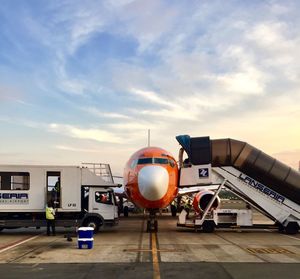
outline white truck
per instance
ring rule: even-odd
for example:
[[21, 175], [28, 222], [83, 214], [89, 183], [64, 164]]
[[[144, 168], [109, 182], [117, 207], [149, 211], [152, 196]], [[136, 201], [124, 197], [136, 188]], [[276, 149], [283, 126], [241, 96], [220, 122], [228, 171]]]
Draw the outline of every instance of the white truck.
[[0, 231], [6, 228], [29, 227], [41, 227], [46, 226], [45, 213], [45, 208], [47, 203], [54, 204], [56, 211], [56, 226], [72, 227], [73, 226], [92, 226], [96, 232], [102, 225], [116, 225], [118, 222], [118, 209], [116, 199], [112, 187], [119, 186], [113, 182], [109, 164], [93, 164], [89, 163], [81, 166], [53, 166], [31, 165], [0, 165]]

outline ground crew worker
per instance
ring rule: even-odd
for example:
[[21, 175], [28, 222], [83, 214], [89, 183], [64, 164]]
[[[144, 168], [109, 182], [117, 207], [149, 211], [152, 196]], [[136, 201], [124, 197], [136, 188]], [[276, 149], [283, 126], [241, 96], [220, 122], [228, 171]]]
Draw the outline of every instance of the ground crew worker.
[[106, 194], [102, 194], [101, 197], [101, 202], [103, 203], [107, 203], [108, 201], [107, 195]]
[[185, 205], [185, 210], [187, 213], [186, 219], [187, 218], [188, 218], [192, 205], [191, 206], [191, 201], [189, 198], [187, 202]]
[[58, 177], [58, 179], [53, 189], [53, 193], [52, 197], [53, 196], [52, 198], [55, 200], [57, 206], [59, 207], [60, 201], [60, 177]]
[[177, 212], [177, 209], [175, 200], [173, 200], [171, 204], [171, 212], [173, 217], [175, 217]]
[[55, 184], [54, 189], [57, 193], [59, 196], [60, 190], [60, 177], [58, 177], [58, 180]]
[[47, 229], [47, 233], [48, 237], [50, 234], [50, 226], [52, 230], [52, 233], [55, 237], [55, 211], [52, 205], [53, 204], [48, 203], [46, 207], [46, 213]]

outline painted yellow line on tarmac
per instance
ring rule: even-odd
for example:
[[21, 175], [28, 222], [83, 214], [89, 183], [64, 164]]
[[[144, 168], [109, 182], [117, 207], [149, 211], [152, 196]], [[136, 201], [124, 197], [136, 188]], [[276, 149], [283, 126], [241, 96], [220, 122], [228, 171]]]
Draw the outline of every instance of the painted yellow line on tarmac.
[[252, 254], [295, 254], [295, 253], [288, 250], [284, 248], [276, 247], [264, 247], [262, 248], [246, 248], [247, 251]]
[[15, 242], [10, 245], [7, 246], [0, 250], [0, 253], [2, 253], [13, 248], [18, 246], [22, 244], [32, 240], [40, 236], [41, 235], [38, 235], [31, 237]]
[[152, 254], [153, 272], [153, 279], [160, 279], [160, 271], [158, 255], [157, 242], [157, 234], [155, 233], [151, 233], [151, 240]]

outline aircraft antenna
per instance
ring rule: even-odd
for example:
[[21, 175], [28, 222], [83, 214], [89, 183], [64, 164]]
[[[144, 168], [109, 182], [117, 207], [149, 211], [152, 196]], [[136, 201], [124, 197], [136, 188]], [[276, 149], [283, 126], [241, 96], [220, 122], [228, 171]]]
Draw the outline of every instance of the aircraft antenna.
[[148, 129], [148, 147], [150, 147], [150, 129]]

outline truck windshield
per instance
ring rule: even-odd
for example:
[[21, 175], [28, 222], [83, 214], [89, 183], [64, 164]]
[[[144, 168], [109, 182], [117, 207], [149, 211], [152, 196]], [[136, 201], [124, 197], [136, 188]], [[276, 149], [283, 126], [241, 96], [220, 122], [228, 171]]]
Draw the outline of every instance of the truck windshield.
[[112, 198], [111, 193], [107, 192], [103, 192], [97, 191], [95, 193], [95, 201], [98, 203], [112, 204]]

